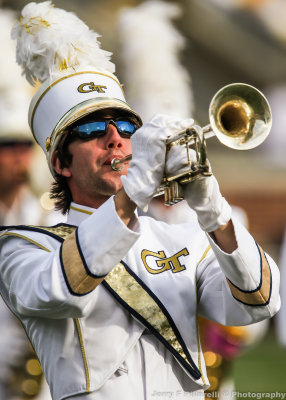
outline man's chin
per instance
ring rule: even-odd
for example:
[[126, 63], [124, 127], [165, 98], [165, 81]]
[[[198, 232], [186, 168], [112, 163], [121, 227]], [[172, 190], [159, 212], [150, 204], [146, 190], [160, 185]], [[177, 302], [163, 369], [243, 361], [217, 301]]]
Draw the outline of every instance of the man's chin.
[[100, 179], [96, 184], [96, 191], [102, 195], [110, 197], [111, 196], [116, 194], [122, 187], [122, 183], [120, 177], [120, 176], [116, 179]]

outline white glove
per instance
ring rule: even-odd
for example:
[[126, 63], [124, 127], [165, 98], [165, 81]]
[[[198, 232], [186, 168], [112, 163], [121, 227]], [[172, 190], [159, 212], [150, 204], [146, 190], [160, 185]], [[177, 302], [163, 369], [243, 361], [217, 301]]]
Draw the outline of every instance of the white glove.
[[[232, 211], [230, 206], [220, 192], [219, 185], [214, 175], [210, 176], [197, 178], [193, 181], [183, 186], [184, 197], [190, 207], [196, 212], [200, 226], [205, 232], [211, 232], [224, 225], [230, 220]], [[185, 147], [176, 145], [177, 146], [172, 146], [167, 155], [166, 166], [166, 175], [169, 176], [185, 171], [187, 168], [187, 157]], [[196, 154], [194, 150], [190, 150], [190, 156], [192, 161], [196, 161]]]
[[193, 119], [182, 120], [178, 120], [166, 115], [158, 114], [153, 117], [149, 122], [145, 124], [131, 137], [132, 155], [132, 159], [127, 172], [127, 176], [122, 176], [121, 179], [126, 193], [133, 202], [140, 208], [147, 212], [149, 202], [150, 202], [160, 185], [162, 180], [165, 166], [166, 148], [166, 143], [167, 139], [175, 135], [180, 131], [193, 124]]

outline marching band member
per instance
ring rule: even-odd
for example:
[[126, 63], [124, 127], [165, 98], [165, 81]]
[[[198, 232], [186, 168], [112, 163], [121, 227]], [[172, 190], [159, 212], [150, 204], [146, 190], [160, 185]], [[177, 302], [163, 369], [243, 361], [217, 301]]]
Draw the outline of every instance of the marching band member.
[[[31, 103], [29, 115], [30, 125], [36, 140], [42, 147], [55, 180], [53, 195], [59, 208], [68, 213], [67, 222], [52, 227], [19, 226], [4, 228], [1, 235], [1, 293], [12, 310], [21, 320], [40, 360], [54, 400], [69, 399], [149, 399], [167, 394], [177, 399], [192, 395], [204, 397], [208, 382], [198, 334], [197, 314], [229, 326], [250, 324], [273, 316], [279, 309], [279, 271], [274, 262], [243, 227], [231, 218], [231, 208], [220, 192], [218, 183], [213, 175], [191, 182], [184, 187], [184, 197], [198, 217], [198, 222], [175, 225], [168, 225], [148, 217], [137, 217], [136, 208], [146, 209], [161, 183], [165, 168], [169, 174], [185, 169], [180, 146], [173, 146], [166, 157], [166, 140], [193, 123], [190, 118], [182, 121], [160, 114], [143, 124], [139, 115], [127, 104], [108, 54], [99, 48], [95, 33], [74, 15], [54, 7], [49, 1], [25, 5], [19, 24], [12, 33], [18, 40], [17, 60], [23, 65], [29, 82], [39, 79], [43, 83]], [[130, 154], [132, 149], [132, 161], [119, 172], [112, 169], [111, 160]]]

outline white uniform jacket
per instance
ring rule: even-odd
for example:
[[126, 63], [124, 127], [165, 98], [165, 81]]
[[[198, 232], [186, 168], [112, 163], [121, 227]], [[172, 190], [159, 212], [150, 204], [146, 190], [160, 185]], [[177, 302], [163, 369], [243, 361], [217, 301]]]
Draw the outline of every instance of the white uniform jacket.
[[116, 214], [113, 197], [96, 210], [72, 204], [67, 224], [46, 230], [35, 227], [14, 227], [2, 231], [0, 239], [1, 294], [11, 309], [21, 320], [40, 360], [54, 399], [63, 399], [72, 395], [98, 390], [120, 366], [146, 329], [154, 335], [165, 346], [192, 381], [196, 382], [197, 388], [207, 388], [208, 384], [203, 357], [198, 337], [197, 314], [226, 325], [245, 325], [273, 316], [280, 307], [279, 291], [279, 271], [273, 260], [265, 254], [249, 233], [238, 223], [234, 223], [238, 247], [232, 254], [223, 253], [197, 223], [174, 225], [168, 225], [148, 217], [139, 217], [127, 228]]

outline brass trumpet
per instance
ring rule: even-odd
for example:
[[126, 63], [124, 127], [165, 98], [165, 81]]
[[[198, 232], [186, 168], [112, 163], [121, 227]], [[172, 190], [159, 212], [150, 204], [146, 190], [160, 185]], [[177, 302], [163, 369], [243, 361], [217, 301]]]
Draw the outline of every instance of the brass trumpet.
[[[166, 206], [175, 204], [183, 199], [183, 191], [181, 186], [195, 179], [205, 176], [211, 175], [207, 159], [206, 140], [211, 137], [216, 136], [220, 142], [228, 147], [239, 150], [246, 150], [254, 148], [261, 144], [265, 140], [269, 133], [271, 128], [272, 122], [271, 110], [268, 102], [264, 95], [257, 89], [251, 85], [239, 83], [235, 83], [226, 86], [220, 89], [214, 96], [211, 101], [209, 108], [209, 116], [210, 124], [203, 127], [194, 125], [187, 129], [178, 133], [176, 136], [167, 141], [167, 152], [168, 146], [177, 145], [183, 145], [186, 149], [187, 163], [185, 171], [176, 175], [164, 177], [156, 195], [164, 193]], [[133, 155], [129, 155], [122, 159], [113, 159], [110, 166], [116, 171], [122, 170], [124, 162], [130, 161]], [[190, 155], [190, 146], [193, 146], [196, 153], [196, 161], [192, 161]]]

